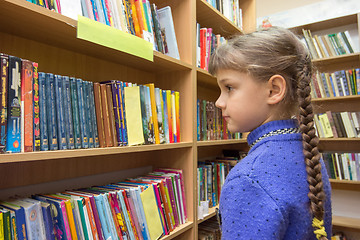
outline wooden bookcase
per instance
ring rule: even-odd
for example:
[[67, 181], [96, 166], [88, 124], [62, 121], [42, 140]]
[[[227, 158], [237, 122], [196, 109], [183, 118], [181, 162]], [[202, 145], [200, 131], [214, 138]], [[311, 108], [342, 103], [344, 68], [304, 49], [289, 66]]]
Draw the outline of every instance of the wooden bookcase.
[[[302, 34], [301, 29], [309, 29], [313, 35], [318, 34], [320, 35], [334, 33], [347, 30], [357, 33], [355, 41], [353, 40], [354, 44], [359, 44], [360, 28], [360, 14], [353, 14], [304, 25], [293, 28], [292, 29], [299, 34]], [[360, 111], [360, 95], [350, 96], [326, 98], [318, 98], [313, 100], [314, 109], [315, 113], [323, 113], [329, 110], [334, 112], [353, 111]], [[329, 72], [360, 67], [360, 52], [354, 52], [356, 53], [313, 60], [315, 67], [322, 72]], [[323, 152], [360, 152], [360, 138], [320, 138], [319, 150]], [[337, 216], [337, 209], [340, 205], [333, 205], [333, 225], [334, 229], [345, 230], [360, 232], [360, 217], [348, 217], [343, 213]], [[330, 180], [333, 191], [332, 198], [336, 204], [345, 204], [347, 203], [336, 200], [337, 196], [345, 191], [351, 194], [359, 195], [360, 187], [360, 181], [336, 180]], [[358, 204], [347, 206], [348, 211], [354, 210], [356, 213], [352, 215], [358, 215]]]
[[[14, 195], [26, 196], [51, 190], [47, 186], [56, 186], [57, 192], [73, 186], [87, 187], [94, 179], [105, 176], [113, 181], [122, 180], [126, 174], [131, 176], [133, 169], [168, 167], [182, 169], [184, 174], [186, 198], [188, 213], [188, 222], [161, 239], [197, 239], [196, 192], [196, 172], [198, 153], [206, 155], [208, 150], [218, 152], [225, 146], [233, 147], [246, 146], [242, 140], [234, 141], [223, 141], [197, 144], [196, 139], [196, 100], [198, 96], [204, 95], [214, 99], [218, 92], [213, 78], [196, 67], [196, 21], [213, 28], [224, 36], [239, 32], [239, 29], [203, 0], [186, 0], [180, 1], [152, 0], [158, 7], [171, 6], [180, 55], [180, 61], [154, 51], [154, 61], [151, 62], [129, 54], [77, 38], [77, 21], [48, 10], [24, 0], [0, 0], [0, 52], [39, 62], [39, 71], [77, 77], [90, 81], [97, 82], [114, 79], [142, 84], [151, 83], [163, 89], [172, 89], [180, 92], [181, 142], [174, 144], [70, 150], [38, 152], [0, 155], [0, 199], [5, 199]], [[244, 14], [244, 31], [253, 31], [255, 24], [255, 0], [239, 1]], [[84, 179], [91, 179], [83, 183], [78, 183]], [[210, 86], [208, 93], [205, 91]]]

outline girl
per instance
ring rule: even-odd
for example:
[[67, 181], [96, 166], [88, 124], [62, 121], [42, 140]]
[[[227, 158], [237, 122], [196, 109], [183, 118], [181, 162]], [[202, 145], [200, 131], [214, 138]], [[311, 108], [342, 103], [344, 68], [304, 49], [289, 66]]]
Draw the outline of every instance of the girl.
[[280, 28], [271, 28], [246, 35], [235, 37], [226, 44], [219, 47], [212, 56], [209, 65], [209, 72], [216, 76], [221, 93], [215, 105], [221, 109], [229, 130], [233, 132], [250, 132], [247, 139], [250, 149], [247, 156], [230, 171], [222, 190], [219, 209], [222, 228], [222, 239], [228, 240], [239, 239], [284, 239], [291, 240], [326, 239], [331, 236], [331, 217], [330, 186], [327, 174], [317, 148], [318, 139], [315, 134], [309, 84], [312, 76], [311, 60], [308, 52], [300, 40], [288, 30]]

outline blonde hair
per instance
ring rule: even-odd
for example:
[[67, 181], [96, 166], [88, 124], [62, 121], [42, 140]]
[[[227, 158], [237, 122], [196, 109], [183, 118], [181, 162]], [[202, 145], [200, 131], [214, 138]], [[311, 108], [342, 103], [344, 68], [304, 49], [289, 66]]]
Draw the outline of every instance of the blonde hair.
[[259, 81], [265, 81], [269, 80], [271, 76], [278, 74], [283, 76], [286, 80], [287, 86], [286, 94], [282, 103], [286, 105], [292, 114], [297, 110], [303, 141], [303, 149], [309, 186], [310, 210], [317, 224], [313, 224], [314, 232], [319, 240], [327, 239], [323, 224], [325, 194], [323, 188], [321, 169], [320, 156], [317, 146], [318, 144], [318, 138], [315, 133], [313, 115], [313, 109], [311, 104], [310, 85], [313, 69], [309, 53], [307, 49], [297, 36], [289, 30], [277, 27], [267, 29], [244, 35], [235, 36], [226, 43], [215, 50], [209, 61], [209, 72], [214, 76], [219, 69], [229, 69], [248, 74]]

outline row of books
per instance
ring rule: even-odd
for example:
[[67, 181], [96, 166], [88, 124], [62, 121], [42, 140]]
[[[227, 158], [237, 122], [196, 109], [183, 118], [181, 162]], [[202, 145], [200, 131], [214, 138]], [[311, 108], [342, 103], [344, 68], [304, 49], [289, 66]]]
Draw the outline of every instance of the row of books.
[[65, 191], [60, 193], [34, 195], [30, 198], [18, 198], [0, 202], [0, 228], [4, 230], [2, 239], [36, 240], [71, 239], [126, 240], [146, 239], [151, 240], [158, 239], [162, 236], [167, 235], [177, 227], [187, 221], [187, 211], [185, 201], [185, 194], [182, 170], [174, 169], [158, 169], [145, 176], [138, 177], [119, 182], [106, 185], [74, 190]]
[[221, 36], [218, 34], [214, 34], [212, 30], [212, 28], [201, 28], [199, 23], [197, 23], [197, 33], [196, 37], [197, 43], [197, 67], [199, 67], [205, 70], [208, 70], [208, 65], [210, 57], [213, 52], [217, 47], [226, 42], [225, 38]]
[[221, 231], [220, 226], [216, 217], [213, 217], [198, 225], [198, 240], [221, 240]]
[[231, 21], [238, 27], [242, 30], [243, 28], [242, 14], [242, 10], [239, 6], [239, 1], [237, 0], [205, 0], [220, 12], [227, 18]]
[[360, 181], [360, 153], [321, 153], [328, 172], [329, 177], [333, 179], [344, 180], [349, 180]]
[[355, 69], [341, 70], [340, 71], [320, 73], [321, 72], [316, 72], [315, 77], [312, 78], [311, 83], [312, 90], [311, 94], [313, 98], [322, 98], [343, 96], [360, 95], [360, 69], [359, 68]]
[[332, 234], [334, 235], [331, 237], [331, 240], [346, 240], [348, 239], [344, 233], [345, 232], [337, 232]]
[[314, 114], [315, 127], [320, 138], [356, 138], [360, 137], [360, 112], [334, 112], [328, 111], [321, 114]]
[[197, 99], [197, 140], [199, 141], [229, 139], [241, 139], [241, 133], [230, 133], [227, 128], [226, 120], [222, 116], [221, 109], [217, 108], [214, 102], [203, 100]]
[[51, 73], [38, 72], [38, 63], [5, 54], [1, 54], [1, 102], [0, 106], [1, 120], [0, 134], [1, 138], [0, 145], [1, 152], [10, 152], [8, 153], [55, 150], [149, 144], [172, 143], [180, 141], [179, 92], [155, 88], [153, 83], [141, 85], [113, 80], [99, 83], [95, 83], [78, 78], [65, 76], [55, 75]]
[[154, 50], [158, 51], [177, 59], [180, 59], [171, 9], [169, 6], [160, 9], [154, 4], [150, 4], [149, 0], [27, 0], [29, 1], [72, 18], [77, 19], [77, 14], [102, 23], [139, 37], [151, 42], [154, 46]]
[[302, 29], [305, 44], [306, 44], [310, 52], [312, 59], [318, 59], [336, 56], [347, 54], [354, 53], [354, 45], [350, 36], [349, 31], [345, 31], [331, 34], [323, 35], [319, 35], [321, 36], [316, 35], [312, 36], [311, 30]]

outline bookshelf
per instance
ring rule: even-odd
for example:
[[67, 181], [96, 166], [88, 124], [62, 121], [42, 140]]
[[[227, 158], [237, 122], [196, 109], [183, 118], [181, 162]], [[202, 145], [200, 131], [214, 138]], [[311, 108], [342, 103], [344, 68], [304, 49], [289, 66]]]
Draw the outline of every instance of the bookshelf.
[[[342, 212], [343, 208], [338, 204], [347, 205], [346, 197], [350, 198], [356, 197], [360, 189], [360, 181], [339, 180], [331, 179], [330, 181], [333, 192], [332, 196], [334, 204], [333, 205], [333, 225], [334, 229], [339, 230], [360, 232], [360, 219], [356, 217], [358, 208], [355, 204], [350, 204], [346, 207], [347, 211], [356, 211], [352, 216], [347, 217], [346, 213]], [[300, 35], [302, 29], [309, 29], [313, 34], [328, 34], [346, 30], [351, 31], [354, 37], [353, 42], [359, 48], [360, 20], [360, 16], [358, 13], [339, 17], [292, 28], [296, 32]], [[360, 95], [350, 96], [323, 98], [317, 98], [312, 100], [315, 113], [323, 113], [326, 111], [338, 112], [347, 111], [352, 112], [360, 111]], [[359, 51], [355, 53], [313, 60], [315, 68], [322, 72], [328, 72], [360, 67], [360, 56]], [[321, 138], [319, 144], [319, 150], [329, 152], [359, 152], [359, 138]], [[339, 196], [345, 192], [347, 197]]]
[[[196, 100], [198, 96], [210, 96], [213, 100], [217, 94], [217, 87], [215, 79], [205, 72], [196, 67], [196, 52], [194, 43], [196, 38], [196, 21], [214, 28], [216, 32], [228, 36], [235, 33], [242, 33], [239, 29], [205, 1], [201, 0], [190, 0], [178, 1], [158, 0], [150, 1], [160, 7], [171, 6], [180, 57], [180, 61], [154, 51], [154, 61], [151, 62], [129, 54], [77, 38], [77, 21], [23, 0], [0, 0], [0, 19], [3, 24], [0, 25], [0, 52], [39, 62], [39, 71], [78, 77], [88, 81], [97, 82], [114, 79], [142, 84], [153, 83], [163, 89], [172, 89], [180, 92], [181, 130], [181, 142], [174, 144], [67, 150], [0, 155], [0, 198], [6, 199], [19, 189], [25, 194], [41, 193], [49, 185], [56, 185], [58, 189], [65, 190], [69, 183], [78, 186], [77, 181], [82, 178], [91, 179], [100, 176], [110, 176], [114, 181], [122, 180], [121, 176], [114, 176], [120, 171], [126, 172], [131, 176], [133, 169], [149, 168], [153, 169], [162, 167], [183, 169], [188, 215], [188, 222], [161, 239], [197, 239], [196, 192], [196, 171], [198, 155], [207, 155], [210, 148], [218, 152], [224, 147], [233, 147], [246, 146], [245, 140], [230, 140], [196, 143]], [[243, 11], [244, 32], [253, 31], [255, 26], [255, 0], [238, 1]]]

